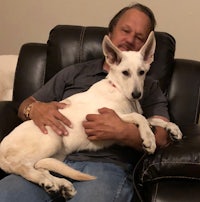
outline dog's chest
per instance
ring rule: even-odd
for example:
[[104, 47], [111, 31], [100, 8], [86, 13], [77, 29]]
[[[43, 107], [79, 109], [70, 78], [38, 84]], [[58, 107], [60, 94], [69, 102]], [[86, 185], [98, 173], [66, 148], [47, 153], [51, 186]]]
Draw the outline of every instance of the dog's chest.
[[110, 85], [109, 83], [109, 86], [107, 82], [105, 79], [99, 82], [98, 82], [91, 87], [88, 91], [81, 93], [79, 93], [69, 97], [67, 100], [71, 102], [70, 106], [65, 109], [67, 110], [62, 110], [63, 114], [68, 117], [69, 115], [76, 114], [85, 116], [86, 114], [93, 113], [97, 113], [99, 108], [105, 107], [110, 108], [114, 110], [119, 113], [129, 113], [133, 111], [137, 111], [137, 108], [135, 104], [130, 102], [129, 100], [122, 95], [121, 94], [118, 90]]

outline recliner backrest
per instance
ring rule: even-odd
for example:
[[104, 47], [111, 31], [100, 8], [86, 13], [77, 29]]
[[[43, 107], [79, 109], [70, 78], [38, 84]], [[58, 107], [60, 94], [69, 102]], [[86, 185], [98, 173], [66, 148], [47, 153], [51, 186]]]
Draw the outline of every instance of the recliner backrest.
[[[31, 43], [23, 45], [20, 51], [15, 80], [15, 86], [13, 96], [13, 100], [20, 102], [24, 99], [32, 94], [60, 70], [65, 67], [69, 66], [69, 65], [103, 57], [101, 42], [104, 36], [108, 31], [108, 29], [104, 27], [91, 27], [68, 25], [58, 25], [51, 30], [47, 44], [35, 44]], [[175, 46], [175, 41], [173, 37], [167, 33], [161, 32], [156, 32], [155, 34], [157, 43], [155, 55], [155, 59], [151, 66], [149, 73], [156, 79], [160, 81], [161, 87], [164, 92], [167, 91], [173, 69]]]

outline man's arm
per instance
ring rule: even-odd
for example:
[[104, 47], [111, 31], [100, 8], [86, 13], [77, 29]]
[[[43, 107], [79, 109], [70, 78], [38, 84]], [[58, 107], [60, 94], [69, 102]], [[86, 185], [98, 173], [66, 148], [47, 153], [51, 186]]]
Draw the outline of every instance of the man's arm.
[[[99, 110], [99, 114], [91, 114], [87, 115], [86, 119], [83, 123], [84, 128], [89, 140], [95, 141], [96, 140], [114, 140], [119, 144], [120, 144], [132, 147], [138, 150], [142, 150], [142, 140], [140, 136], [139, 130], [135, 124], [129, 123], [122, 121], [119, 117], [113, 110], [107, 108], [103, 108]], [[170, 141], [170, 140], [167, 133], [163, 128], [157, 127], [156, 126], [155, 134], [156, 142], [158, 147], [163, 147], [168, 145]], [[162, 119], [167, 121], [168, 120], [164, 117], [156, 117]]]
[[[169, 135], [167, 131], [165, 131], [167, 130], [161, 127], [157, 126], [155, 128], [155, 132], [154, 132], [156, 140], [157, 147], [161, 148], [167, 146], [171, 143], [171, 140]], [[169, 119], [165, 117], [161, 116], [153, 116], [154, 118], [158, 118], [167, 122], [169, 122]]]
[[[33, 96], [30, 96], [22, 102], [19, 108], [18, 112], [18, 116], [24, 121], [29, 119], [33, 120], [36, 125], [37, 125], [44, 134], [48, 133], [46, 126], [50, 126], [58, 135], [66, 135], [68, 134], [67, 130], [64, 126], [64, 124], [68, 126], [68, 127], [72, 127], [70, 121], [58, 111], [60, 110], [58, 109], [62, 109], [66, 107], [66, 104], [57, 102], [52, 102], [46, 103], [37, 101]], [[28, 114], [26, 114], [27, 108], [28, 110]]]
[[29, 97], [23, 101], [19, 107], [18, 112], [18, 116], [21, 120], [25, 121], [29, 119], [26, 117], [24, 111], [25, 113], [25, 109], [27, 109], [27, 107], [34, 103], [35, 101], [36, 103], [36, 99], [33, 97], [31, 96]]

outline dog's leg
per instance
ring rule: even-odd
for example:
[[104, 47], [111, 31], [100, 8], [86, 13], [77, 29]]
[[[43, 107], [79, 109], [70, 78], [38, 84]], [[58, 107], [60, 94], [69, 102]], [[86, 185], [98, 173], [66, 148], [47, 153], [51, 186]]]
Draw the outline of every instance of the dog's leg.
[[54, 176], [50, 174], [48, 170], [42, 169], [38, 169], [38, 171], [41, 171], [45, 177], [45, 178], [40, 180], [40, 186], [42, 186], [45, 190], [47, 193], [52, 194], [58, 194], [62, 196], [66, 199], [69, 199], [73, 197], [76, 193], [76, 191], [71, 182], [63, 178], [57, 177]]
[[170, 135], [172, 138], [173, 139], [179, 140], [182, 139], [182, 133], [179, 128], [176, 124], [171, 122], [167, 122], [163, 120], [156, 118], [149, 118], [148, 120], [151, 125], [154, 126], [159, 126], [167, 130], [170, 134]]
[[17, 166], [13, 169], [13, 173], [18, 174], [22, 176], [26, 179], [41, 186], [42, 187], [50, 194], [61, 194], [63, 197], [68, 198], [72, 198], [76, 193], [76, 192], [71, 182], [63, 178], [59, 178], [55, 177], [49, 173], [50, 172], [44, 169], [36, 169], [32, 166], [23, 164], [24, 165]]
[[126, 114], [120, 115], [121, 119], [127, 122], [136, 124], [140, 133], [141, 137], [141, 138], [143, 141], [143, 146], [145, 150], [149, 153], [154, 153], [154, 152], [156, 148], [156, 143], [154, 134], [151, 129], [149, 125], [149, 123], [145, 117], [140, 114], [134, 112], [130, 114]]

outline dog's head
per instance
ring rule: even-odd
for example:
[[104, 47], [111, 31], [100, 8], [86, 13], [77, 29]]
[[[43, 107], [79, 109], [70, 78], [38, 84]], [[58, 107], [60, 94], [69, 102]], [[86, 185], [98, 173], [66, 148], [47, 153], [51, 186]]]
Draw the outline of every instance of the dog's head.
[[110, 67], [109, 73], [107, 78], [119, 89], [121, 93], [125, 95], [129, 100], [136, 100], [140, 99], [143, 95], [143, 89], [145, 77], [150, 67], [150, 64], [153, 62], [156, 43], [154, 32], [151, 32], [148, 37], [145, 43], [139, 51], [122, 51], [117, 48], [111, 41], [108, 36], [105, 36], [103, 42], [102, 46], [105, 57], [107, 63]]

